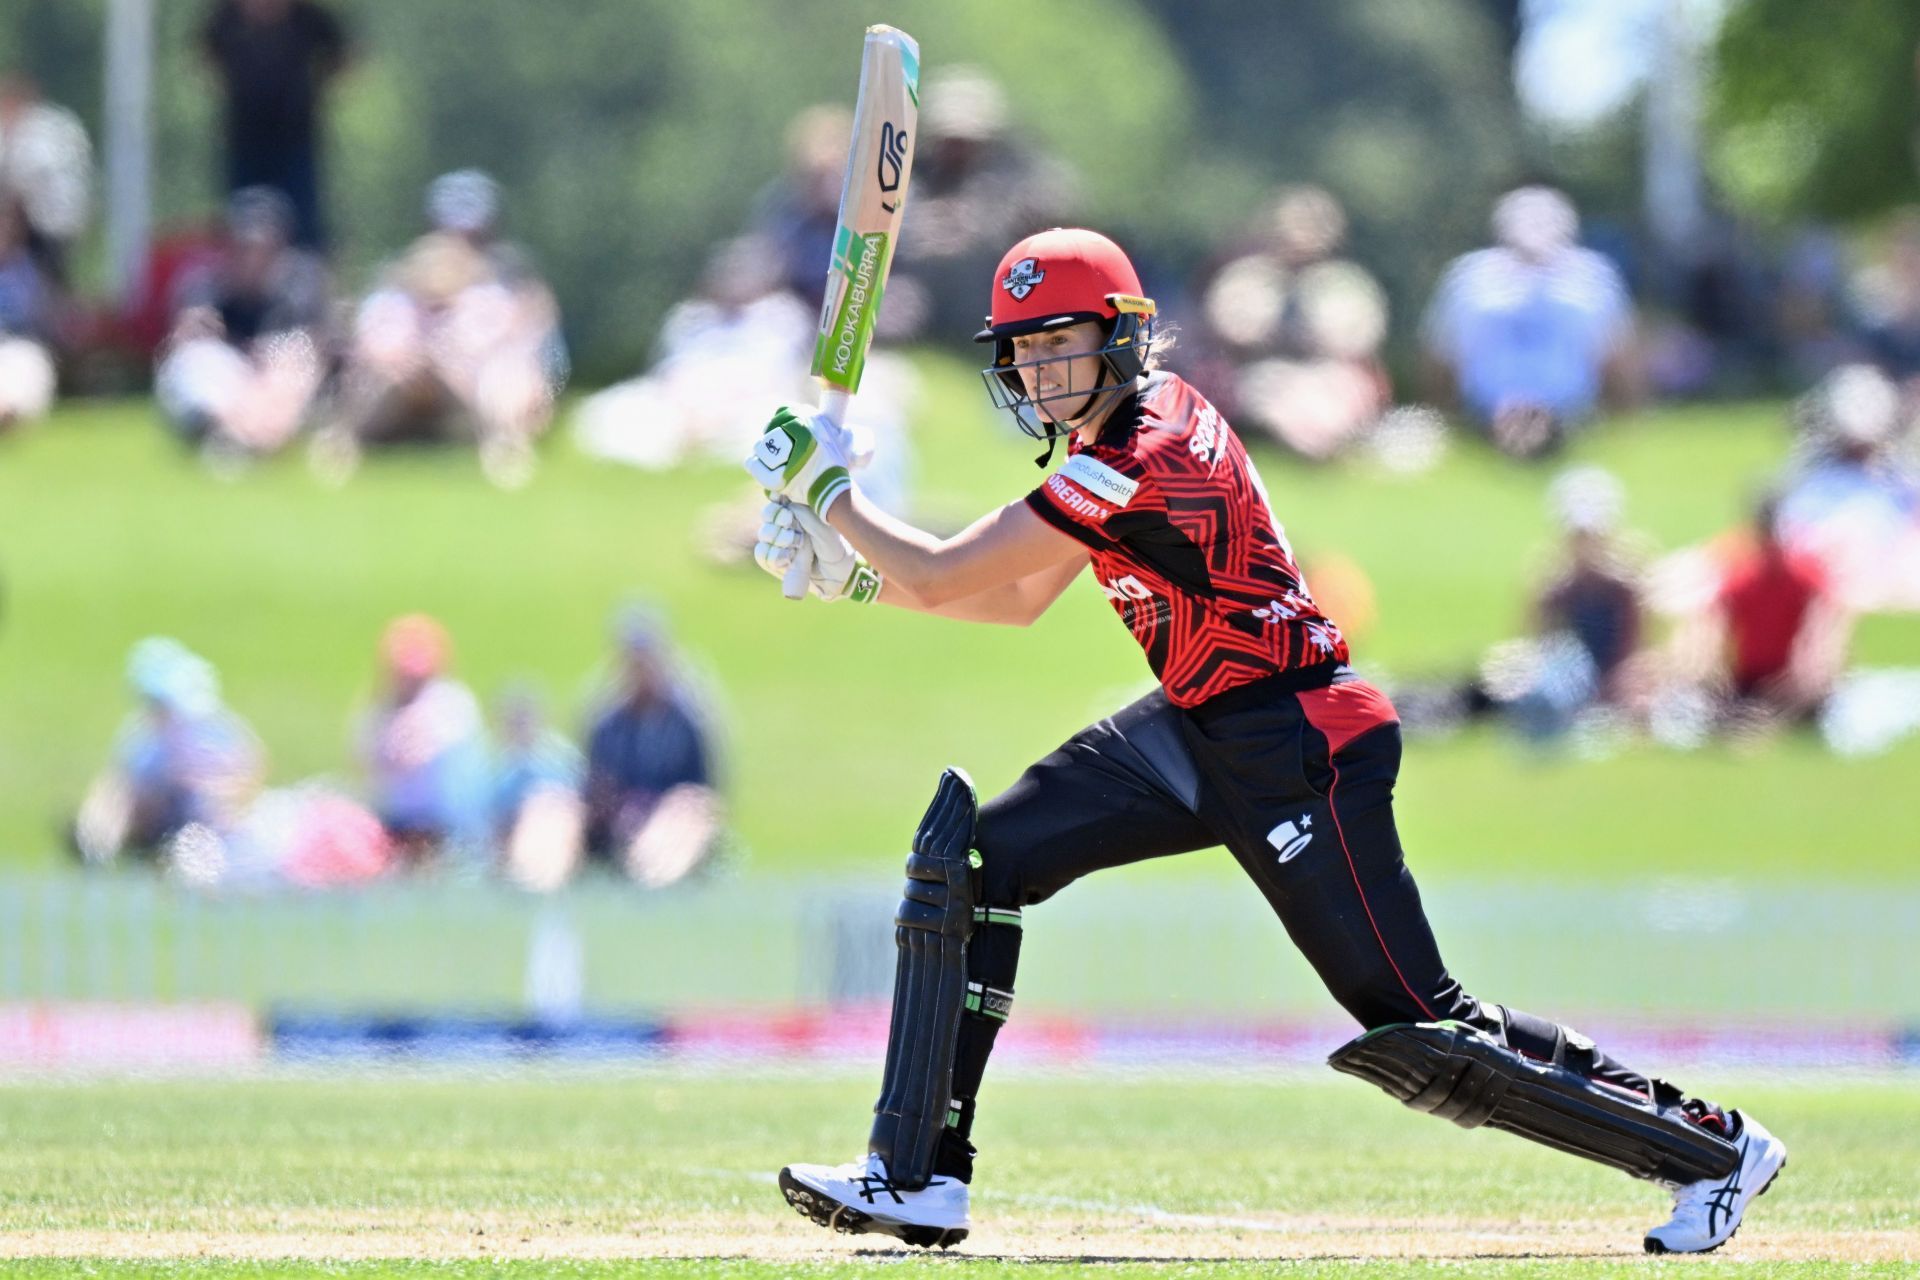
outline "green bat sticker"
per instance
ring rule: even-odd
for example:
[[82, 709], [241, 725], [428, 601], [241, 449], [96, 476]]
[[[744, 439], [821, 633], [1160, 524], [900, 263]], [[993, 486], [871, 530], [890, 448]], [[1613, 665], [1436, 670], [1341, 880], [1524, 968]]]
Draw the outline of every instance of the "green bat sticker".
[[832, 386], [852, 393], [857, 391], [872, 338], [873, 327], [880, 302], [889, 248], [888, 232], [860, 234], [841, 227], [837, 237], [831, 266], [835, 285], [827, 299], [813, 362], [813, 373]]

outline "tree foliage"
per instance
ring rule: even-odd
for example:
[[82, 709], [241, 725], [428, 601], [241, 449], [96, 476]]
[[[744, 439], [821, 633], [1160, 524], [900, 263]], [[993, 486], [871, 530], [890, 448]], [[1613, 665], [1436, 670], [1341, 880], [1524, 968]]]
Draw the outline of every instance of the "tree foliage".
[[1710, 114], [1713, 173], [1727, 195], [1746, 211], [1772, 218], [1807, 216], [1846, 218], [1871, 214], [1920, 197], [1920, 155], [1916, 155], [1916, 125], [1920, 122], [1920, 6], [1912, 0], [1849, 0], [1843, 4], [1811, 4], [1796, 0], [1744, 0], [1728, 15], [1718, 38]]
[[[1488, 196], [1518, 173], [1518, 138], [1501, 34], [1481, 0], [1303, 0], [1278, 6], [1239, 0], [1058, 0], [1016, 8], [908, 0], [852, 8], [839, 0], [699, 0], [570, 0], [557, 6], [502, 0], [332, 0], [354, 29], [360, 57], [336, 89], [328, 161], [331, 216], [346, 277], [355, 282], [420, 228], [420, 192], [433, 174], [465, 164], [491, 169], [508, 191], [508, 231], [533, 251], [554, 280], [586, 378], [623, 375], [644, 359], [660, 314], [695, 281], [709, 245], [740, 228], [757, 192], [781, 167], [785, 126], [797, 109], [818, 101], [851, 102], [864, 24], [889, 20], [920, 39], [928, 70], [970, 62], [1003, 81], [1020, 134], [1078, 174], [1085, 219], [1117, 232], [1162, 265], [1184, 269], [1247, 224], [1279, 181], [1323, 181], [1350, 204], [1360, 251], [1380, 266], [1406, 316], [1446, 257], [1480, 237]], [[216, 86], [194, 48], [204, 3], [156, 2], [156, 208], [163, 225], [210, 216], [218, 197]], [[102, 0], [15, 0], [0, 11], [0, 56], [35, 66], [52, 96], [75, 107], [99, 134]]]

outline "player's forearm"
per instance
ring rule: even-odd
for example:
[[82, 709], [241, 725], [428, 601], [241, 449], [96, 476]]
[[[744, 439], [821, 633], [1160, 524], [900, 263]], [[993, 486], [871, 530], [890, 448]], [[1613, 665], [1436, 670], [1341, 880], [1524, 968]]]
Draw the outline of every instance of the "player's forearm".
[[940, 603], [932, 603], [917, 596], [908, 588], [888, 579], [880, 592], [879, 601], [903, 609], [964, 621], [1015, 626], [1028, 626], [1036, 619], [1037, 612], [1020, 583], [1007, 584], [968, 596]]
[[883, 600], [898, 587], [924, 611], [933, 612], [1006, 583], [996, 582], [992, 567], [956, 548], [952, 540], [943, 539], [891, 516], [867, 500], [856, 487], [833, 506], [826, 520], [885, 577], [888, 587], [882, 591]]

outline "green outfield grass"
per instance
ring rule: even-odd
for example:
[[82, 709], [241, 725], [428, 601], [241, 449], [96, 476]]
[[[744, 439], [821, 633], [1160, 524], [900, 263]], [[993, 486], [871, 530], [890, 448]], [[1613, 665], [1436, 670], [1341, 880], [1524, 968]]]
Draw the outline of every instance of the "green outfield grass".
[[[0, 1128], [9, 1170], [0, 1183], [0, 1266], [9, 1275], [481, 1275], [794, 1275], [861, 1275], [906, 1255], [881, 1237], [833, 1237], [783, 1205], [770, 1174], [792, 1159], [849, 1159], [863, 1140], [872, 1082], [864, 1078], [718, 1080], [652, 1073], [626, 1077], [265, 1080], [211, 1084], [14, 1085], [0, 1092]], [[990, 1083], [979, 1129], [973, 1238], [939, 1263], [969, 1277], [1023, 1274], [1110, 1275], [1339, 1275], [1364, 1258], [1370, 1274], [1588, 1277], [1646, 1273], [1638, 1238], [1666, 1209], [1659, 1190], [1496, 1133], [1465, 1134], [1343, 1080], [1072, 1080], [1022, 1077]], [[1910, 1084], [1798, 1087], [1717, 1082], [1789, 1141], [1792, 1165], [1714, 1264], [1740, 1276], [1910, 1275], [1920, 1255], [1920, 1215], [1910, 1185], [1920, 1154], [1920, 1091]]]
[[[144, 633], [174, 633], [221, 665], [233, 704], [251, 718], [272, 748], [276, 780], [346, 771], [350, 714], [370, 689], [373, 642], [384, 619], [414, 608], [439, 613], [457, 635], [461, 671], [487, 696], [518, 676], [535, 679], [570, 722], [605, 651], [608, 614], [623, 597], [654, 596], [721, 691], [731, 746], [730, 787], [754, 866], [786, 869], [893, 860], [941, 765], [962, 762], [991, 790], [1079, 726], [1147, 687], [1145, 664], [1092, 585], [1083, 581], [1032, 631], [972, 627], [881, 610], [787, 604], [756, 570], [715, 568], [699, 552], [704, 513], [748, 490], [725, 465], [657, 476], [587, 461], [558, 437], [534, 486], [516, 494], [492, 491], [465, 453], [376, 457], [345, 490], [323, 488], [295, 456], [232, 479], [210, 475], [170, 443], [143, 402], [73, 407], [36, 432], [0, 445], [0, 864], [23, 868], [56, 860], [55, 825], [102, 757], [125, 704], [119, 675], [128, 645]], [[1742, 874], [1863, 878], [1915, 875], [1920, 741], [1873, 761], [1834, 761], [1810, 740], [1786, 739], [1752, 752], [1643, 750], [1601, 763], [1536, 759], [1490, 735], [1412, 746], [1403, 781], [1402, 825], [1417, 866], [1430, 875]], [[1359, 664], [1403, 675], [1458, 672], [1521, 623], [1525, 587], [1550, 545], [1541, 499], [1550, 471], [1516, 466], [1467, 446], [1426, 477], [1393, 479], [1367, 467], [1313, 468], [1261, 455], [1276, 506], [1308, 565], [1339, 554], [1362, 566], [1377, 592], [1378, 618], [1355, 638]], [[1629, 520], [1668, 548], [1727, 527], [1785, 451], [1778, 405], [1669, 411], [1599, 430], [1572, 453], [1616, 468], [1630, 485]], [[966, 366], [928, 358], [918, 465], [923, 518], [948, 529], [1035, 483], [1030, 443], [993, 421]], [[1874, 619], [1859, 642], [1864, 662], [1920, 664], [1920, 619]]]

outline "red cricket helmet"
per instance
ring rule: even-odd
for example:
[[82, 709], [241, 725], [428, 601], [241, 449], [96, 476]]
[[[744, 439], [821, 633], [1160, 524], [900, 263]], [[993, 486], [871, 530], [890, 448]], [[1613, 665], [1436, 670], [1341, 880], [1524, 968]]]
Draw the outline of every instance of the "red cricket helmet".
[[[1065, 425], [1041, 414], [1028, 397], [1014, 358], [1013, 337], [1089, 321], [1106, 325], [1106, 341], [1100, 350], [1108, 370], [1090, 408], [1128, 390], [1145, 369], [1153, 338], [1154, 301], [1142, 295], [1138, 275], [1124, 251], [1106, 236], [1083, 228], [1054, 228], [1024, 238], [1007, 251], [996, 270], [987, 325], [974, 340], [994, 343], [994, 364], [982, 372], [996, 406], [1010, 410], [1025, 433], [1050, 444], [1066, 430]], [[1081, 400], [1090, 389], [1082, 387], [1048, 398], [1054, 400]]]
[[975, 336], [983, 342], [1091, 319], [1115, 319], [1121, 314], [1112, 298], [1138, 299], [1142, 291], [1137, 273], [1121, 247], [1098, 232], [1079, 228], [1054, 228], [1024, 238], [1007, 251], [996, 270], [987, 327]]

